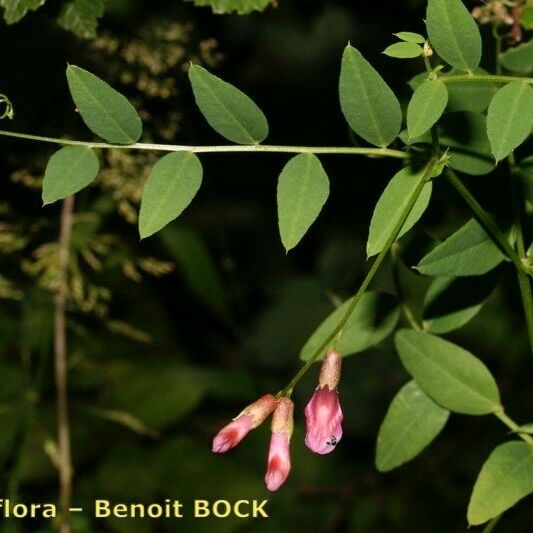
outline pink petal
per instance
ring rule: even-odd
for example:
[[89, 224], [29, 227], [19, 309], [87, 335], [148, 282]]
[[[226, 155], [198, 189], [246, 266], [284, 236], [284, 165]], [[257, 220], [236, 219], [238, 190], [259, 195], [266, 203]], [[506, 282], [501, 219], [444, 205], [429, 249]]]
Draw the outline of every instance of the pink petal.
[[243, 414], [238, 417], [219, 431], [219, 432], [215, 437], [213, 441], [212, 450], [215, 453], [222, 453], [226, 452], [237, 445], [247, 434], [252, 428], [253, 417], [251, 415]]
[[324, 386], [317, 389], [305, 409], [307, 431], [305, 441], [306, 445], [314, 452], [320, 454], [327, 454], [334, 450], [341, 438], [343, 433], [341, 424], [343, 417], [337, 390], [330, 390], [328, 386]]

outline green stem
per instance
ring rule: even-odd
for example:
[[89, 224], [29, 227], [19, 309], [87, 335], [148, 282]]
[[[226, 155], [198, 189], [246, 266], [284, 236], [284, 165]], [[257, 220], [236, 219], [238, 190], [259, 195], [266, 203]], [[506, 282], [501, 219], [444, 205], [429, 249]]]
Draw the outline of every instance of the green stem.
[[387, 240], [383, 248], [375, 260], [355, 295], [352, 299], [348, 308], [338, 324], [330, 334], [310, 358], [301, 368], [290, 382], [283, 390], [278, 393], [278, 396], [291, 395], [293, 389], [296, 384], [312, 365], [324, 352], [328, 347], [343, 330], [352, 314], [363, 296], [396, 239], [413, 206], [418, 198], [422, 189], [428, 180], [432, 173], [433, 169], [437, 162], [437, 158], [433, 157], [426, 166], [417, 185], [417, 186]]
[[531, 290], [531, 284], [528, 275], [523, 272], [518, 272], [517, 274], [524, 310], [531, 352], [533, 353], [533, 298]]
[[447, 169], [446, 174], [448, 179], [463, 198], [472, 210], [476, 218], [498, 247], [513, 263], [520, 272], [524, 272], [525, 267], [520, 258], [508, 241], [506, 237], [497, 226], [488, 214], [484, 210], [471, 193], [458, 177], [451, 169]]
[[[514, 222], [514, 226], [517, 252], [524, 261], [526, 260], [526, 253], [523, 232], [522, 220], [523, 198], [519, 171], [517, 167], [513, 152], [508, 156], [513, 200]], [[533, 298], [531, 284], [529, 276], [522, 270], [517, 272], [519, 286], [523, 305], [531, 351], [533, 355]]]
[[493, 413], [499, 420], [520, 437], [529, 444], [533, 444], [533, 438], [529, 435], [524, 433], [520, 433], [519, 430], [520, 426], [513, 420], [508, 416], [504, 413], [503, 407], [499, 410]]
[[140, 143], [125, 145], [119, 145], [100, 142], [90, 142], [34, 135], [0, 130], [0, 135], [10, 137], [69, 146], [84, 146], [93, 148], [112, 149], [127, 149], [172, 152], [188, 151], [198, 153], [250, 152], [304, 153], [325, 154], [339, 154], [362, 155], [378, 157], [390, 157], [402, 159], [408, 158], [408, 154], [398, 150], [383, 148], [339, 147], [286, 146], [272, 145], [234, 145], [212, 146], [197, 146], [162, 144]]
[[533, 84], [533, 78], [501, 75], [466, 74], [464, 75], [441, 75], [438, 79], [445, 83], [470, 82], [481, 82], [504, 83], [509, 83], [515, 81], [520, 81], [529, 84]]

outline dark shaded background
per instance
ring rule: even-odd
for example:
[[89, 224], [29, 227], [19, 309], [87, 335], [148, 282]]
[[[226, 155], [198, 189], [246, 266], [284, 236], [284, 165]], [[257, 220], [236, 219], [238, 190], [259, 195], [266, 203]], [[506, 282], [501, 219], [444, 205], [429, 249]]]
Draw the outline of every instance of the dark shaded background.
[[[298, 367], [298, 349], [332, 307], [331, 294], [343, 299], [354, 292], [367, 267], [363, 253], [372, 209], [388, 179], [399, 169], [399, 162], [327, 155], [321, 159], [332, 181], [331, 197], [317, 222], [298, 247], [286, 257], [277, 232], [275, 197], [276, 178], [287, 157], [275, 154], [202, 155], [205, 172], [203, 187], [188, 211], [162, 235], [139, 243], [135, 226], [124, 221], [97, 186], [78, 195], [76, 210], [95, 214], [94, 226], [78, 225], [77, 231], [116, 236], [101, 273], [87, 269], [84, 275], [109, 289], [113, 296], [105, 319], [72, 306], [70, 315], [71, 407], [75, 467], [74, 504], [86, 505], [97, 497], [123, 502], [210, 499], [270, 498], [268, 521], [218, 520], [171, 522], [96, 521], [77, 515], [75, 531], [264, 531], [445, 532], [466, 531], [466, 505], [478, 471], [492, 448], [506, 439], [506, 431], [495, 418], [453, 416], [440, 437], [418, 459], [387, 475], [378, 474], [373, 464], [375, 438], [389, 401], [407, 378], [389, 340], [371, 351], [346, 359], [340, 388], [345, 414], [345, 436], [334, 455], [315, 457], [303, 446], [303, 408], [314, 387], [315, 373], [311, 372], [295, 392], [297, 416], [293, 447], [293, 471], [284, 488], [270, 496], [263, 485], [269, 424], [255, 431], [238, 449], [220, 458], [209, 453], [213, 433], [261, 393], [282, 389]], [[152, 21], [192, 24], [190, 47], [202, 39], [215, 38], [224, 58], [213, 71], [251, 95], [270, 120], [269, 144], [344, 145], [353, 143], [338, 106], [337, 85], [340, 57], [347, 40], [359, 48], [405, 102], [409, 95], [408, 79], [423, 68], [415, 61], [397, 61], [379, 53], [391, 42], [391, 33], [403, 30], [423, 32], [424, 2], [281, 1], [278, 8], [248, 16], [217, 16], [179, 1], [109, 0], [110, 7], [99, 30], [126, 40]], [[49, 294], [19, 266], [41, 244], [56, 238], [59, 206], [41, 208], [40, 193], [10, 180], [12, 172], [26, 167], [39, 176], [53, 147], [1, 138], [0, 202], [9, 206], [8, 223], [26, 229], [39, 221], [41, 228], [17, 254], [0, 255], [1, 273], [14, 281], [23, 294], [22, 300], [0, 300], [0, 496], [27, 501], [56, 501], [56, 472], [49, 458], [55, 430], [54, 393], [51, 360], [51, 307]], [[0, 26], [2, 61], [0, 88], [15, 103], [16, 119], [1, 127], [44, 135], [91, 138], [73, 109], [63, 74], [67, 61], [88, 68], [108, 81], [114, 74], [104, 56], [54, 24], [54, 9], [60, 4], [50, 1], [48, 6], [13, 27]], [[502, 285], [474, 321], [449, 337], [482, 358], [495, 375], [512, 418], [526, 422], [531, 401], [531, 367], [513, 272], [504, 271]], [[134, 100], [138, 98], [162, 124], [176, 111], [182, 116], [173, 142], [181, 144], [224, 144], [196, 111], [184, 71], [176, 67], [178, 94], [164, 102], [141, 97], [129, 86], [112, 83]], [[416, 236], [404, 239], [405, 249], [416, 254], [417, 242], [445, 236], [469, 218], [465, 207], [445, 183], [437, 183], [429, 212], [422, 219]], [[134, 283], [122, 276], [115, 257], [125, 251], [175, 262], [175, 273]], [[507, 194], [501, 175], [468, 178], [468, 184], [489, 210], [505, 209]], [[130, 413], [160, 436], [143, 435], [95, 415], [94, 407]], [[533, 516], [530, 501], [523, 501], [499, 522], [500, 531], [526, 532]], [[151, 335], [148, 343], [109, 331], [111, 320], [120, 320]], [[419, 298], [428, 281], [412, 273], [406, 277], [408, 292]], [[5, 531], [50, 530], [49, 524], [0, 523]], [[373, 286], [393, 292], [388, 265]], [[147, 133], [155, 141], [162, 140], [154, 124]]]

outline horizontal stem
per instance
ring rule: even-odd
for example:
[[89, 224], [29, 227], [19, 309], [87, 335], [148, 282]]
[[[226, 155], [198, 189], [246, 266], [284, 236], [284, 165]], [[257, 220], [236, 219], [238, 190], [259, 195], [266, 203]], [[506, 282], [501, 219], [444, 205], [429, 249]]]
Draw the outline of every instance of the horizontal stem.
[[524, 82], [529, 84], [533, 84], [533, 78], [521, 77], [516, 76], [496, 75], [464, 74], [466, 75], [443, 75], [438, 77], [439, 80], [445, 83], [468, 82], [483, 82], [504, 83], [508, 83], [516, 81]]
[[163, 144], [137, 143], [126, 145], [120, 145], [101, 142], [90, 142], [41, 136], [0, 130], [0, 135], [10, 137], [69, 146], [85, 146], [93, 148], [112, 149], [127, 149], [172, 152], [188, 151], [198, 153], [250, 152], [260, 152], [334, 154], [364, 155], [378, 157], [390, 157], [402, 159], [406, 159], [409, 155], [402, 151], [384, 148], [338, 147], [287, 146], [269, 145], [233, 145], [211, 146], [196, 146]]

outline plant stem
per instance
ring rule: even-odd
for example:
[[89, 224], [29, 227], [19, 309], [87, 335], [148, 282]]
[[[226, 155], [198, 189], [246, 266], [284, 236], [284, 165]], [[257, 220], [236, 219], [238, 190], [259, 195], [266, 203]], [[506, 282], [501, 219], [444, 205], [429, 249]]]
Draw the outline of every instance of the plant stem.
[[[513, 200], [514, 222], [514, 226], [516, 241], [516, 248], [520, 257], [526, 260], [526, 252], [525, 248], [522, 221], [523, 198], [520, 175], [512, 152], [508, 157], [511, 181], [511, 187]], [[531, 351], [533, 355], [533, 298], [530, 278], [523, 270], [517, 272], [519, 286], [523, 305]]]
[[482, 82], [505, 83], [509, 83], [514, 81], [518, 81], [530, 84], [533, 84], [533, 78], [501, 75], [466, 74], [464, 75], [445, 75], [439, 76], [439, 80], [445, 83], [470, 82]]
[[72, 467], [68, 407], [67, 350], [66, 315], [67, 280], [74, 205], [74, 196], [70, 196], [63, 200], [61, 216], [58, 258], [58, 267], [59, 275], [57, 291], [54, 299], [55, 315], [54, 348], [57, 408], [58, 457], [60, 504], [60, 516], [59, 529], [60, 533], [70, 533], [69, 511], [72, 489]]
[[69, 146], [83, 146], [92, 148], [113, 149], [127, 149], [172, 152], [188, 151], [198, 153], [252, 152], [279, 153], [303, 153], [364, 155], [372, 157], [390, 157], [402, 159], [408, 158], [408, 154], [402, 151], [385, 148], [337, 147], [288, 146], [270, 145], [263, 145], [259, 144], [251, 145], [194, 146], [165, 144], [137, 143], [126, 145], [119, 145], [100, 142], [90, 142], [34, 135], [0, 130], [0, 135], [10, 137]]
[[492, 219], [484, 210], [472, 194], [453, 171], [449, 167], [446, 171], [447, 178], [450, 182], [463, 198], [472, 210], [476, 218], [501, 251], [509, 258], [520, 272], [524, 272], [525, 267], [520, 258], [508, 241], [506, 237], [497, 226]]
[[494, 412], [494, 415], [504, 424], [510, 429], [514, 432], [526, 442], [529, 444], [533, 444], [533, 439], [531, 436], [524, 433], [521, 433], [518, 431], [520, 426], [515, 422], [508, 416], [507, 416], [504, 411], [502, 407], [499, 411]]
[[301, 368], [290, 382], [283, 390], [278, 393], [278, 396], [291, 395], [293, 389], [296, 384], [312, 365], [324, 352], [335, 338], [341, 333], [380, 267], [382, 263], [396, 239], [403, 225], [430, 176], [437, 161], [437, 158], [433, 157], [424, 168], [417, 186], [387, 240], [383, 248], [373, 263], [358, 290], [352, 299], [348, 308], [338, 324], [317, 350]]

